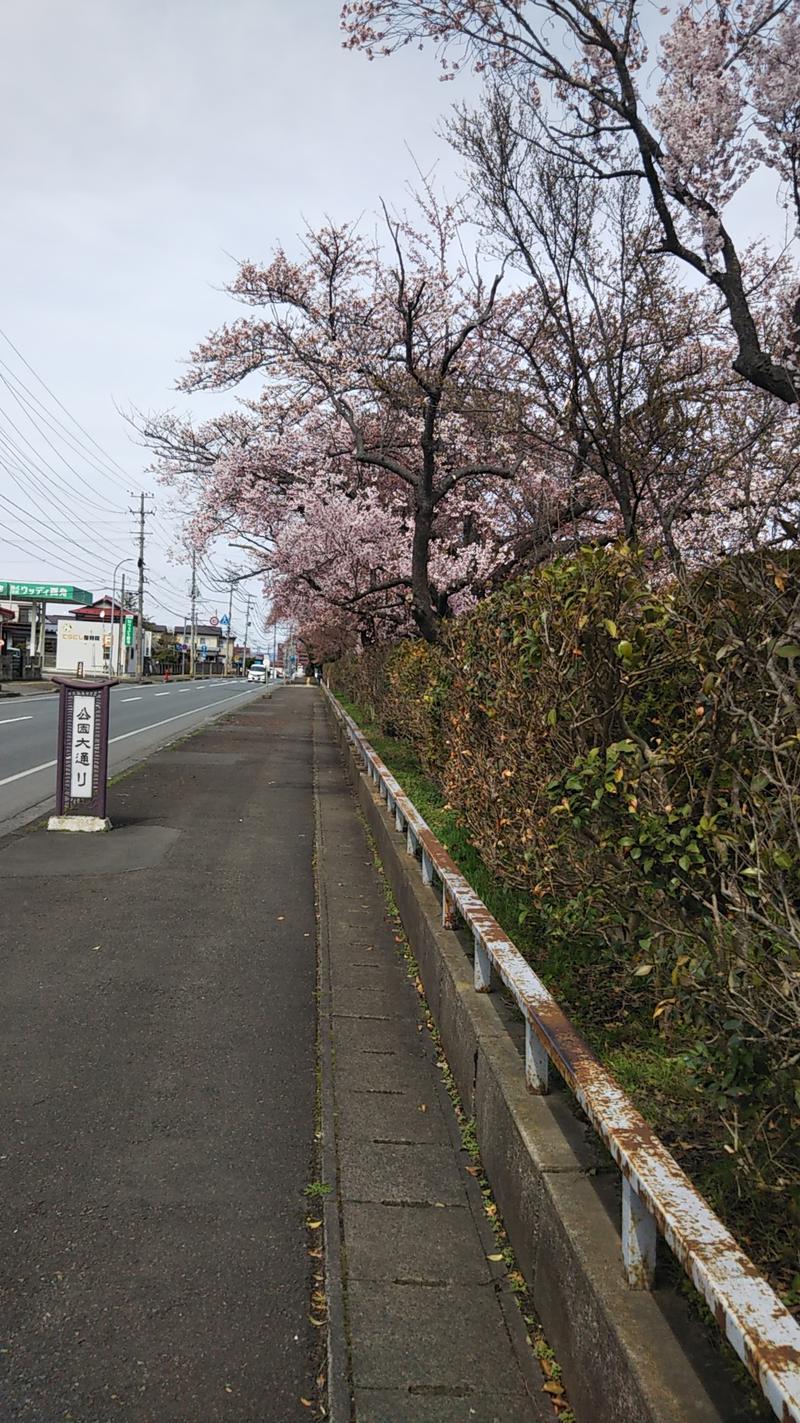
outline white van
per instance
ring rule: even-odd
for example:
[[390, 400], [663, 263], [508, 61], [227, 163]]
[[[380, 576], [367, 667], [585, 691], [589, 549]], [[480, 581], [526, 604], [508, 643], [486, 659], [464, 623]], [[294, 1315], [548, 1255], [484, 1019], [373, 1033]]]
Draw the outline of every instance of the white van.
[[249, 682], [266, 683], [268, 679], [268, 669], [263, 662], [254, 662], [247, 671], [247, 679]]

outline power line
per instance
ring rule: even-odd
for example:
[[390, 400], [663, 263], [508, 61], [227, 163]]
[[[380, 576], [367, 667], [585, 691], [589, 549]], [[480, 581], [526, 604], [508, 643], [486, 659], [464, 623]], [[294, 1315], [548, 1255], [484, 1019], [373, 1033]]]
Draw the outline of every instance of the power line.
[[[117, 550], [128, 553], [129, 543], [119, 524], [126, 512], [115, 502], [116, 491], [108, 483], [128, 489], [129, 476], [119, 461], [105, 449], [64, 404], [2, 328], [0, 336], [48, 399], [44, 400], [7, 360], [0, 358], [0, 385], [26, 420], [22, 428], [7, 408], [0, 407], [0, 463], [22, 502], [4, 496], [4, 508], [14, 511], [13, 522], [31, 535], [31, 544], [22, 534], [18, 543], [5, 542], [25, 554], [34, 553], [65, 562], [93, 583], [107, 578]], [[171, 554], [178, 539], [161, 523], [153, 534], [155, 547]], [[163, 600], [161, 585], [152, 587], [152, 599], [171, 616], [183, 616]], [[183, 592], [164, 579], [164, 589], [181, 601]], [[96, 517], [79, 517], [88, 507]]]
[[101, 464], [86, 443], [76, 438], [60, 420], [49, 412], [43, 402], [26, 386], [6, 363], [0, 359], [0, 365], [7, 373], [7, 377], [0, 374], [0, 378], [12, 395], [16, 394], [9, 384], [9, 378], [19, 390], [24, 391], [29, 400], [16, 392], [17, 401], [22, 403], [27, 410], [30, 400], [38, 407], [40, 417], [51, 431], [65, 440], [70, 450], [79, 456], [89, 461], [91, 468], [97, 473], [116, 480], [119, 476], [106, 464]]
[[[95, 587], [97, 586], [94, 575], [96, 569], [92, 572], [86, 571], [82, 572], [72, 559], [69, 564], [59, 565], [67, 571], [55, 581], [69, 582], [74, 575], [76, 570], [80, 572], [80, 577], [86, 577], [88, 581], [95, 582]], [[9, 538], [4, 533], [2, 543], [6, 546], [17, 549], [28, 557], [32, 554], [35, 556], [40, 553], [40, 545], [21, 544]], [[105, 586], [105, 577], [101, 582]]]
[[0, 335], [6, 342], [42, 387], [56, 404], [95, 447], [120, 473], [124, 478], [128, 478], [124, 469], [114, 457], [110, 455], [76, 419], [49, 387], [43, 379], [21, 353], [11, 340], [5, 331], [0, 328]]
[[[55, 477], [51, 478], [41, 466], [37, 457], [39, 453], [34, 451], [22, 433], [6, 413], [0, 407], [0, 415], [4, 417], [19, 436], [31, 454], [27, 454], [7, 432], [0, 427], [0, 447], [9, 451], [20, 473], [26, 475], [41, 492], [40, 480], [44, 482], [49, 491], [45, 497], [56, 501], [69, 516], [69, 508], [63, 501], [62, 489], [74, 500], [75, 488], [64, 481], [45, 458], [44, 463]], [[121, 512], [113, 508], [105, 509], [89, 500], [81, 501], [88, 507], [97, 509], [102, 513], [116, 513]]]
[[[9, 383], [6, 378], [0, 375], [0, 380], [12, 397], [49, 448], [62, 463], [80, 480], [86, 480], [85, 471], [78, 470], [54, 444], [47, 434], [41, 428], [37, 421]], [[115, 507], [109, 499], [98, 491], [93, 490], [96, 496], [111, 508]], [[57, 471], [53, 470], [59, 481], [69, 487]], [[25, 439], [24, 435], [14, 426], [21, 438]], [[12, 424], [7, 413], [3, 412]], [[49, 468], [54, 469], [46, 460]], [[70, 448], [70, 454], [74, 453]]]
[[[44, 520], [24, 509], [6, 496], [0, 494], [0, 502], [15, 510], [43, 528], [52, 531], [53, 527]], [[95, 563], [95, 567], [99, 570], [105, 569], [106, 571], [113, 565], [96, 560], [92, 551], [71, 538], [65, 534], [60, 535], [66, 542], [71, 544], [81, 552], [88, 555], [89, 559]], [[64, 554], [64, 549], [59, 546], [56, 541], [47, 536], [39, 535], [36, 529], [31, 529], [32, 533], [44, 543], [54, 544], [60, 554]], [[23, 521], [23, 527], [32, 527]]]

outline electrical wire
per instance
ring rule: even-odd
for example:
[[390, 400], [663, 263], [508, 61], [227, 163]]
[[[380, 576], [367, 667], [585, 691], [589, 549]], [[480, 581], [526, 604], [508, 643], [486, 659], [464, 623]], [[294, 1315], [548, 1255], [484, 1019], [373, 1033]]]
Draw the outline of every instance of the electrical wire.
[[128, 476], [123, 468], [115, 458], [109, 454], [75, 418], [67, 408], [47, 385], [43, 379], [21, 353], [4, 330], [0, 327], [0, 336], [5, 341], [59, 408], [63, 411], [76, 427], [95, 447], [127, 480]]
[[[6, 496], [0, 494], [0, 502], [15, 510], [18, 516], [23, 515], [46, 530], [52, 531], [52, 526], [42, 519], [24, 509]], [[66, 542], [71, 544], [81, 552], [88, 555], [90, 560], [96, 560], [93, 552], [69, 537], [67, 534], [60, 535]], [[27, 528], [44, 543], [55, 544], [54, 540], [47, 535], [39, 535], [37, 530], [31, 527], [31, 524], [23, 520], [23, 527]], [[98, 571], [111, 568], [113, 564], [94, 562]], [[63, 554], [63, 549], [56, 544], [59, 554]]]

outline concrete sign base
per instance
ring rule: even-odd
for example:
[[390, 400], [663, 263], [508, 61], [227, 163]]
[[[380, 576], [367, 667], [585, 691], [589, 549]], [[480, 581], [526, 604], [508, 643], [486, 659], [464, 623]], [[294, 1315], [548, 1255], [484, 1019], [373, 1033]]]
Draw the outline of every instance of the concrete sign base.
[[112, 827], [109, 817], [70, 815], [54, 815], [49, 818], [47, 827], [48, 831], [65, 831], [98, 832], [109, 831]]

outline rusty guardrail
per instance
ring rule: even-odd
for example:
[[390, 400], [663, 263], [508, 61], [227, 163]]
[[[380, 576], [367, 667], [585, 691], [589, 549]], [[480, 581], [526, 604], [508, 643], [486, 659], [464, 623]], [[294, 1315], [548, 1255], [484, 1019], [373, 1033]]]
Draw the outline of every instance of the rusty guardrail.
[[323, 687], [332, 708], [405, 838], [408, 853], [419, 858], [423, 884], [440, 884], [443, 926], [455, 928], [459, 915], [474, 937], [474, 989], [489, 992], [495, 971], [511, 993], [526, 1021], [525, 1076], [532, 1092], [547, 1093], [550, 1062], [573, 1091], [581, 1107], [619, 1167], [622, 1179], [621, 1247], [625, 1277], [633, 1288], [653, 1287], [657, 1236], [659, 1232], [715, 1315], [720, 1330], [747, 1367], [782, 1423], [800, 1423], [800, 1327], [637, 1109], [571, 1023], [548, 990], [476, 894], [384, 763], [328, 687]]

